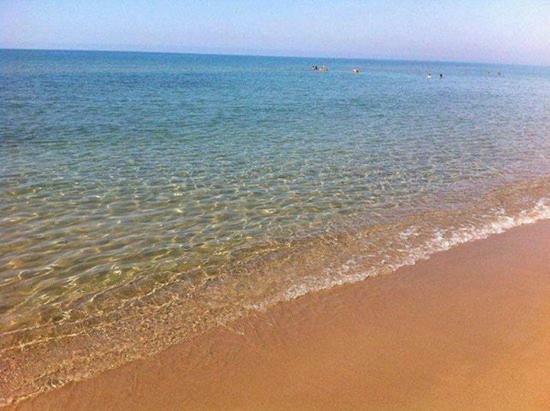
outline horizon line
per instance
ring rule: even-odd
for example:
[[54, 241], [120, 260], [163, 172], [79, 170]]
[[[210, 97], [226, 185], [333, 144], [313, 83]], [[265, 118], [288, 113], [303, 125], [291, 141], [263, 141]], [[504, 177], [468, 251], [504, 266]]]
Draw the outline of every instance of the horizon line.
[[549, 68], [550, 65], [538, 64], [512, 63], [501, 63], [473, 61], [445, 60], [429, 60], [415, 59], [393, 58], [389, 57], [385, 58], [369, 57], [346, 57], [289, 55], [253, 54], [241, 53], [221, 52], [217, 53], [213, 52], [196, 52], [174, 51], [136, 50], [108, 49], [62, 48], [6, 47], [0, 46], [0, 50], [25, 51], [43, 51], [66, 52], [100, 52], [123, 53], [160, 54], [191, 55], [218, 56], [253, 57], [281, 58], [314, 59], [347, 60], [363, 60], [380, 61], [403, 62], [432, 63], [447, 63], [477, 65], [514, 66]]

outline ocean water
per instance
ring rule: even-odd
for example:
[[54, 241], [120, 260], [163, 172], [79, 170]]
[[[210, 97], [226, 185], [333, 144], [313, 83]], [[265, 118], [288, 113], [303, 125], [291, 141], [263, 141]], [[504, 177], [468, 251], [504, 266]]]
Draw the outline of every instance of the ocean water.
[[[155, 352], [249, 312], [310, 292], [388, 272], [458, 244], [550, 216], [550, 68], [445, 63], [134, 53], [0, 50], [0, 404], [11, 402]], [[312, 64], [327, 64], [329, 73], [312, 72]], [[353, 67], [361, 67], [365, 72], [353, 75]]]

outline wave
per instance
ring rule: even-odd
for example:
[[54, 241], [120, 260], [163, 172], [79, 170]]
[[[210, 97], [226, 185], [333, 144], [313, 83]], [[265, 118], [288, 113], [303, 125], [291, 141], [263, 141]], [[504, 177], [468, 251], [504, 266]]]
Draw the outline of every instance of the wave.
[[[479, 227], [469, 225], [452, 230], [448, 229], [435, 229], [432, 238], [421, 245], [413, 247], [408, 250], [408, 255], [394, 262], [385, 262], [384, 267], [373, 267], [366, 271], [346, 275], [350, 270], [350, 266], [354, 265], [353, 261], [345, 262], [340, 271], [341, 275], [328, 278], [307, 277], [302, 280], [302, 284], [291, 287], [285, 291], [281, 297], [254, 305], [250, 308], [258, 310], [264, 310], [275, 303], [283, 301], [296, 299], [312, 292], [316, 292], [347, 284], [358, 282], [385, 272], [393, 272], [404, 266], [411, 266], [422, 260], [426, 260], [436, 253], [448, 250], [459, 245], [473, 241], [486, 239], [492, 235], [499, 234], [519, 226], [536, 223], [541, 220], [550, 219], [550, 202], [546, 197], [538, 200], [533, 208], [521, 211], [515, 216], [507, 215], [504, 209], [498, 210], [494, 220]], [[400, 238], [408, 238], [412, 235], [416, 234], [417, 230], [416, 226], [411, 226], [399, 233]]]

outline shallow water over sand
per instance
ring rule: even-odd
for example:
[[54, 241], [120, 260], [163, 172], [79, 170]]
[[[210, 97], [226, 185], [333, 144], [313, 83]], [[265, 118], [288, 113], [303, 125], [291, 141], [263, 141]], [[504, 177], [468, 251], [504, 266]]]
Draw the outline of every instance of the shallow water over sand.
[[[550, 216], [550, 70], [543, 68], [450, 64], [329, 60], [330, 73], [309, 72], [310, 59], [294, 59], [121, 53], [0, 51], [0, 158], [0, 369], [0, 398], [27, 395], [157, 351], [212, 326], [257, 309], [313, 291], [391, 271], [453, 245]], [[446, 73], [443, 80], [426, 78], [427, 71]], [[350, 73], [357, 64], [366, 70], [361, 76]]]

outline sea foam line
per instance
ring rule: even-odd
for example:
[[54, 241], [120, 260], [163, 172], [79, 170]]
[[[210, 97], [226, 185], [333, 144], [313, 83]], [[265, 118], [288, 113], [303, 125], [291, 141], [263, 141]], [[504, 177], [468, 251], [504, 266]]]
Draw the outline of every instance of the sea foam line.
[[[311, 276], [303, 278], [301, 284], [290, 287], [280, 297], [249, 307], [258, 310], [263, 311], [275, 303], [296, 299], [310, 293], [328, 289], [338, 286], [362, 281], [370, 277], [374, 277], [384, 272], [393, 272], [404, 266], [411, 266], [422, 260], [426, 260], [435, 253], [445, 251], [462, 244], [477, 240], [485, 239], [493, 235], [502, 233], [516, 227], [533, 223], [550, 218], [550, 202], [548, 198], [542, 198], [530, 209], [521, 211], [515, 216], [507, 216], [504, 209], [498, 210], [495, 220], [477, 227], [472, 225], [453, 230], [435, 229], [432, 238], [420, 246], [412, 248], [406, 257], [380, 267], [374, 267], [365, 271], [349, 275], [345, 274], [354, 263], [350, 260], [339, 270], [340, 274], [336, 276], [332, 275], [321, 279]], [[416, 231], [416, 227], [410, 227], [400, 233], [400, 237], [407, 237]]]

